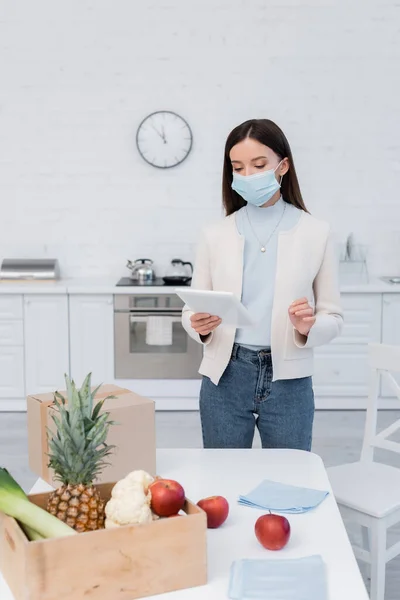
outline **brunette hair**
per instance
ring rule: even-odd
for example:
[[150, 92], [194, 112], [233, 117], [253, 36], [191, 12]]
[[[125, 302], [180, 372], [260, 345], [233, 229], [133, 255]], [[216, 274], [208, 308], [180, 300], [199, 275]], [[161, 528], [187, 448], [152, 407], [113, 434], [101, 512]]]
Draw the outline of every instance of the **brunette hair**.
[[282, 131], [273, 121], [266, 119], [253, 119], [246, 121], [232, 130], [227, 139], [225, 147], [222, 186], [223, 205], [227, 216], [234, 213], [247, 204], [245, 200], [235, 191], [231, 187], [233, 177], [232, 166], [229, 155], [232, 148], [238, 143], [247, 138], [251, 138], [272, 149], [282, 161], [286, 157], [289, 163], [289, 170], [283, 177], [281, 187], [283, 200], [308, 213], [302, 197], [291, 150], [288, 140]]

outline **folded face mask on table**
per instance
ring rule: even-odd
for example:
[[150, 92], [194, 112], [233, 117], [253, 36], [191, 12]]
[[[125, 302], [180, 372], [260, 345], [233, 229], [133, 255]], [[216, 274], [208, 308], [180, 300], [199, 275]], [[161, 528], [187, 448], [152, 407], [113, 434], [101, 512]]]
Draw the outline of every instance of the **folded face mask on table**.
[[231, 566], [228, 595], [231, 600], [266, 600], [270, 598], [274, 600], [327, 600], [327, 585], [325, 565], [320, 554], [296, 559], [286, 559], [254, 560], [248, 559], [236, 561]]
[[245, 496], [239, 496], [238, 504], [264, 510], [269, 510], [283, 513], [294, 514], [307, 512], [320, 504], [328, 495], [327, 491], [299, 487], [269, 480], [265, 480]]

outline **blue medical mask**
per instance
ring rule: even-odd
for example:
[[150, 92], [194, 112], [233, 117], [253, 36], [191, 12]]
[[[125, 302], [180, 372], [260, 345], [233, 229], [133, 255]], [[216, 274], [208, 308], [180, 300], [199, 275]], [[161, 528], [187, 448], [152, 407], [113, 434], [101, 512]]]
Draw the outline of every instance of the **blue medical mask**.
[[326, 565], [321, 555], [311, 555], [299, 558], [273, 559], [243, 559], [235, 561], [231, 564], [228, 597], [233, 600], [250, 600], [272, 598], [276, 600], [327, 600], [327, 582]]
[[282, 161], [275, 167], [277, 168], [246, 176], [233, 172], [232, 189], [238, 193], [245, 201], [255, 206], [260, 207], [270, 200], [271, 198], [281, 187], [275, 176], [275, 172], [279, 167], [283, 161]]

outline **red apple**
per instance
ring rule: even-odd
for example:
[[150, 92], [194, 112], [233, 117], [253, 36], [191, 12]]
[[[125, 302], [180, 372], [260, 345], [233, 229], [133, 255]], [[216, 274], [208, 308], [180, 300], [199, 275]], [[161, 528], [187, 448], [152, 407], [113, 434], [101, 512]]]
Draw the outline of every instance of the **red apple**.
[[213, 497], [208, 497], [199, 501], [197, 505], [205, 511], [207, 515], [207, 528], [217, 528], [223, 524], [227, 518], [229, 513], [229, 506], [228, 502], [224, 497], [220, 496], [211, 496]]
[[290, 536], [290, 525], [288, 520], [283, 516], [272, 514], [267, 514], [258, 518], [255, 524], [255, 534], [258, 540], [263, 547], [270, 550], [280, 550], [288, 543]]
[[156, 479], [149, 487], [151, 494], [151, 507], [154, 513], [161, 517], [168, 517], [172, 515], [176, 515], [183, 507], [185, 502], [185, 492], [182, 486], [177, 481], [166, 479]]

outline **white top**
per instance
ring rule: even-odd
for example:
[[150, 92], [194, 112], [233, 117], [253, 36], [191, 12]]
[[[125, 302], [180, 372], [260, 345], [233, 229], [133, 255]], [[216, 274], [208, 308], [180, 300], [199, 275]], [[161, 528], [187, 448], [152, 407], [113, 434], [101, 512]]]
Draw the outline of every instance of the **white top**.
[[[256, 324], [253, 328], [240, 329], [236, 331], [235, 342], [255, 350], [271, 346], [271, 321], [275, 282], [279, 233], [290, 229], [296, 225], [302, 212], [292, 205], [284, 202], [282, 196], [274, 205], [262, 208], [249, 204], [241, 209], [236, 214], [236, 224], [239, 232], [245, 239], [244, 251], [242, 302], [249, 311]], [[265, 252], [260, 251], [265, 245]]]
[[[291, 524], [291, 537], [287, 546], [280, 551], [270, 552], [260, 546], [254, 534], [254, 522], [264, 512], [238, 505], [236, 501], [240, 494], [246, 494], [264, 479], [268, 478], [285, 483], [331, 491], [330, 485], [322, 460], [315, 454], [294, 450], [240, 450], [158, 449], [157, 454], [157, 472], [164, 477], [175, 479], [184, 486], [187, 497], [196, 502], [202, 498], [213, 495], [225, 495], [230, 505], [229, 518], [221, 528], [207, 531], [208, 551], [208, 585], [151, 597], [155, 600], [163, 598], [171, 600], [220, 600], [227, 597], [229, 572], [232, 561], [243, 558], [274, 559], [297, 558], [319, 553], [327, 566], [328, 600], [368, 600], [368, 596], [341, 517], [333, 495], [329, 495], [320, 506], [306, 514], [286, 515]], [[0, 575], [0, 600], [12, 600], [12, 596]], [[34, 487], [34, 492], [46, 491], [49, 487], [43, 483]]]
[[[298, 222], [294, 227], [278, 234], [277, 262], [271, 324], [271, 349], [274, 381], [313, 376], [313, 347], [328, 343], [341, 333], [343, 321], [338, 281], [337, 259], [330, 238], [330, 229], [328, 224], [313, 217], [302, 211]], [[191, 287], [204, 290], [229, 291], [241, 299], [243, 286], [244, 239], [237, 230], [235, 215], [231, 215], [206, 230], [199, 245]], [[235, 327], [221, 326], [206, 338], [204, 356], [199, 372], [207, 376], [217, 385], [230, 360], [236, 332]], [[315, 303], [316, 321], [307, 338], [293, 329], [288, 314], [289, 307], [294, 300], [304, 296]], [[192, 313], [186, 305], [183, 310], [182, 322], [189, 335], [200, 344], [204, 342], [191, 326], [190, 318]]]

